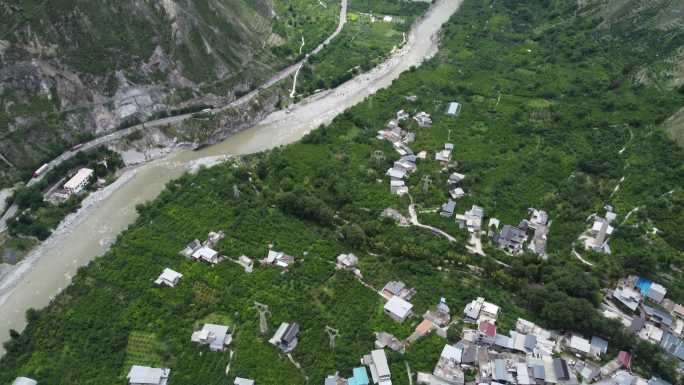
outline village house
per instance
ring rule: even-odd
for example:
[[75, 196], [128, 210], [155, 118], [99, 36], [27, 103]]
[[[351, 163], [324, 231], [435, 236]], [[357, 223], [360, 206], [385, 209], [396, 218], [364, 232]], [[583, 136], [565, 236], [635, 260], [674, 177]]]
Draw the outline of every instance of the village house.
[[383, 130], [379, 130], [378, 132], [377, 139], [382, 140], [386, 140], [392, 143], [400, 142], [402, 139], [403, 135], [403, 131], [399, 128], [394, 128], [396, 129]]
[[354, 269], [358, 263], [358, 257], [355, 255], [351, 253], [346, 253], [348, 254], [341, 254], [336, 258], [337, 263], [336, 265], [338, 269]]
[[642, 277], [639, 277], [636, 282], [635, 286], [641, 293], [647, 299], [659, 304], [663, 301], [667, 293], [667, 289], [663, 286], [659, 284]]
[[13, 381], [12, 385], [36, 385], [39, 383], [38, 382], [30, 378], [24, 377], [18, 377]]
[[228, 326], [212, 324], [205, 324], [201, 330], [192, 333], [191, 337], [191, 341], [202, 345], [209, 345], [211, 351], [223, 351], [232, 341], [232, 335], [230, 334]]
[[527, 240], [527, 234], [525, 230], [520, 228], [509, 225], [504, 225], [500, 233], [495, 237], [494, 241], [498, 246], [499, 248], [512, 255], [518, 255], [522, 253], [524, 244]]
[[596, 358], [599, 358], [607, 353], [609, 342], [597, 336], [592, 336], [590, 344], [590, 354]]
[[548, 225], [549, 218], [547, 212], [543, 210], [538, 210], [531, 207], [531, 218], [527, 223], [529, 227], [534, 230], [534, 234], [532, 242], [529, 243], [528, 248], [539, 256], [546, 257], [546, 248], [548, 231], [549, 231]]
[[416, 171], [417, 167], [415, 163], [407, 159], [411, 156], [410, 155], [406, 155], [401, 159], [394, 162], [393, 167], [395, 169], [400, 169], [407, 173], [412, 173]]
[[405, 344], [393, 335], [389, 333], [385, 332], [375, 332], [376, 339], [375, 344], [376, 349], [382, 349], [387, 347], [394, 351], [399, 352], [403, 354], [405, 350]]
[[206, 246], [202, 246], [193, 253], [192, 256], [195, 260], [199, 260], [207, 262], [211, 264], [216, 264], [220, 262], [219, 253], [210, 247]]
[[238, 260], [237, 262], [244, 268], [245, 272], [249, 273], [253, 272], [253, 267], [254, 263], [252, 259], [244, 255], [241, 255]]
[[456, 172], [452, 172], [454, 173], [451, 173], [447, 181], [448, 184], [451, 185], [457, 184], [461, 182], [466, 176], [465, 174], [461, 174]]
[[282, 252], [275, 251], [273, 250], [269, 250], [266, 257], [259, 262], [264, 265], [275, 265], [283, 268], [287, 268], [294, 264], [295, 260], [294, 256], [288, 255]]
[[170, 369], [166, 368], [154, 368], [143, 366], [133, 365], [130, 370], [127, 376], [130, 385], [167, 385], [170, 373]]
[[[409, 344], [413, 344], [421, 338], [427, 335], [438, 327], [430, 320], [428, 319], [423, 319], [416, 327], [413, 333], [407, 338], [406, 343]], [[446, 330], [444, 330], [441, 337], [446, 338]]]
[[182, 255], [186, 257], [187, 258], [191, 258], [194, 253], [200, 248], [202, 247], [202, 246], [201, 242], [197, 239], [194, 240], [188, 244], [186, 246], [180, 253]]
[[254, 385], [255, 383], [255, 381], [251, 379], [242, 378], [240, 377], [236, 377], [234, 381], [234, 385]]
[[456, 187], [449, 190], [449, 193], [452, 199], [460, 199], [464, 197], [466, 195], [464, 190], [460, 187]]
[[673, 317], [666, 311], [660, 308], [643, 305], [642, 308], [643, 314], [645, 315], [646, 319], [662, 329], [667, 330], [672, 326], [673, 322]]
[[530, 353], [534, 353], [537, 343], [536, 337], [533, 335], [527, 335], [511, 330], [509, 333], [510, 337], [502, 334], [497, 334], [494, 342], [494, 346], [507, 351], [518, 352], [526, 354]]
[[395, 295], [390, 298], [384, 306], [384, 312], [394, 320], [397, 322], [402, 323], [409, 317], [412, 315], [412, 311], [413, 305], [399, 296]]
[[397, 296], [407, 301], [411, 299], [416, 292], [414, 288], [407, 287], [405, 283], [401, 281], [389, 281], [383, 288], [380, 293], [382, 295], [386, 298], [389, 299], [394, 296]]
[[467, 304], [464, 310], [465, 320], [469, 322], [476, 323], [482, 320], [486, 320], [495, 323], [497, 319], [500, 308], [496, 305], [486, 301], [483, 297], [479, 297]]
[[168, 268], [164, 268], [163, 272], [161, 274], [155, 281], [155, 285], [165, 285], [171, 287], [175, 287], [183, 275], [173, 270]]
[[414, 120], [417, 122], [420, 127], [425, 128], [429, 127], [432, 125], [432, 121], [430, 115], [425, 112], [421, 111], [423, 112], [420, 112], [414, 116]]
[[[365, 367], [355, 367], [352, 372], [352, 377], [348, 378], [345, 384], [348, 385], [369, 385], [370, 382], [368, 376], [367, 371]], [[335, 385], [339, 385], [339, 381], [338, 383]]]
[[450, 199], [448, 201], [441, 206], [440, 215], [448, 218], [453, 216], [456, 206], [456, 202]]
[[680, 338], [669, 332], [664, 334], [660, 346], [664, 349], [666, 353], [680, 361], [680, 366], [684, 368], [684, 341]]
[[402, 110], [397, 111], [396, 116], [397, 121], [401, 122], [406, 120], [410, 117], [409, 113], [402, 109]]
[[435, 156], [435, 160], [436, 160], [442, 163], [447, 163], [451, 161], [452, 152], [453, 150], [453, 144], [449, 143], [446, 143], [443, 150], [436, 152]]
[[[347, 385], [349, 384], [348, 380], [343, 379], [345, 378], [340, 377], [338, 373], [337, 373], [333, 375], [328, 375], [324, 380], [324, 384], [322, 385]], [[366, 383], [362, 385], [368, 385], [367, 381]], [[356, 382], [353, 384], [358, 385]]]
[[408, 193], [408, 188], [403, 180], [394, 180], [394, 179], [390, 181], [390, 192], [394, 195], [402, 196]]
[[66, 195], [69, 196], [77, 194], [81, 192], [87, 185], [94, 173], [94, 170], [87, 168], [82, 168], [77, 171], [78, 172], [63, 185], [63, 189]]
[[617, 215], [611, 211], [607, 211], [605, 218], [594, 215], [594, 221], [591, 228], [586, 232], [580, 236], [580, 240], [583, 241], [585, 249], [610, 254], [610, 248], [608, 244], [608, 239], [615, 229], [610, 225]]
[[[633, 328], [634, 329], [630, 328], [638, 337], [644, 340], [657, 344], [661, 342], [664, 335], [664, 331], [655, 325], [651, 323], [646, 323], [643, 319], [639, 317], [635, 317], [632, 323]], [[641, 321], [640, 326], [635, 326], [639, 324], [636, 320]]]
[[438, 379], [452, 385], [463, 385], [465, 382], [465, 378], [464, 373], [460, 365], [460, 362], [462, 351], [451, 345], [445, 345], [442, 351], [439, 359], [433, 371], [433, 375]]
[[492, 322], [484, 320], [486, 321], [480, 321], [478, 325], [477, 336], [476, 342], [487, 345], [492, 345], [495, 343], [497, 334], [496, 327]]
[[385, 352], [381, 349], [371, 351], [370, 355], [365, 355], [362, 360], [363, 364], [368, 366], [370, 370], [373, 383], [379, 385], [392, 385], [391, 378], [391, 374]]
[[221, 231], [216, 232], [212, 231], [208, 233], [208, 237], [205, 246], [213, 247], [221, 240], [225, 238], [225, 232]]
[[617, 305], [626, 309], [634, 313], [638, 308], [641, 302], [642, 298], [641, 294], [634, 290], [628, 287], [623, 286], [619, 286], [614, 289], [612, 293], [612, 297], [615, 301]]
[[465, 212], [463, 215], [459, 214], [456, 215], [456, 219], [459, 223], [460, 228], [466, 228], [471, 233], [480, 231], [482, 225], [482, 221], [484, 217], [484, 212], [483, 208], [475, 205], [473, 205], [471, 209]]
[[[509, 360], [499, 359], [495, 359], [490, 363], [491, 367], [492, 379], [494, 381], [502, 384], [513, 383], [515, 382], [512, 373], [513, 365]], [[511, 369], [511, 371], [508, 370]]]
[[588, 355], [591, 350], [591, 346], [588, 340], [576, 335], [572, 335], [568, 344], [569, 350], [576, 353], [584, 355]]
[[447, 108], [446, 114], [452, 116], [457, 116], [460, 114], [461, 110], [461, 104], [457, 102], [450, 102]]
[[394, 167], [387, 170], [386, 175], [393, 179], [394, 180], [398, 180], [402, 179], [406, 176], [407, 172], [403, 169]]
[[282, 352], [287, 353], [291, 352], [297, 346], [298, 342], [299, 326], [296, 322], [290, 323], [283, 322], [279, 327], [273, 337], [268, 342], [280, 348]]
[[444, 327], [448, 326], [451, 320], [450, 309], [446, 303], [446, 299], [442, 297], [440, 301], [434, 310], [428, 310], [424, 315], [424, 319], [430, 320], [433, 323], [438, 327]]

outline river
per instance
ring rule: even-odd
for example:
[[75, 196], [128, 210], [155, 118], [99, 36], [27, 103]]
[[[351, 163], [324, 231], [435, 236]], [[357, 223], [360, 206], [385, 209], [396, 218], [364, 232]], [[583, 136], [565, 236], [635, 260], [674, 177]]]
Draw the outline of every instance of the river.
[[437, 0], [422, 19], [413, 26], [405, 45], [380, 66], [345, 83], [334, 89], [317, 94], [291, 107], [289, 111], [277, 111], [269, 115], [259, 124], [232, 136], [221, 143], [196, 151], [180, 151], [126, 172], [113, 184], [87, 198], [80, 210], [66, 219], [49, 239], [35, 249], [0, 285], [0, 343], [9, 339], [9, 329], [23, 330], [26, 324], [25, 313], [28, 308], [43, 308], [67, 285], [77, 270], [105, 252], [117, 236], [136, 219], [135, 205], [158, 197], [167, 182], [180, 176], [200, 160], [216, 156], [250, 154], [294, 142], [319, 125], [329, 123], [336, 116], [381, 89], [389, 86], [401, 73], [435, 55], [438, 49], [437, 35], [441, 27], [459, 8], [463, 0]]

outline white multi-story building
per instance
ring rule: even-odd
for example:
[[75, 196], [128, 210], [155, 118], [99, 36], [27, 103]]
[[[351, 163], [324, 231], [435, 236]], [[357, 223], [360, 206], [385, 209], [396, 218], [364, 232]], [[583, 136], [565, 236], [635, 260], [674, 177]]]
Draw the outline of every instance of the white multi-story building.
[[82, 168], [70, 179], [65, 183], [63, 187], [65, 192], [69, 195], [77, 194], [83, 190], [86, 186], [92, 176], [94, 172], [92, 169]]

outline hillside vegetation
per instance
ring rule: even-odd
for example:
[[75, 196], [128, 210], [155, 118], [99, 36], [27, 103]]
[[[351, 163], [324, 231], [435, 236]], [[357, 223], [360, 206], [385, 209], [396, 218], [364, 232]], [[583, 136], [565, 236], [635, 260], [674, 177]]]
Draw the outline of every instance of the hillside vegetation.
[[[676, 363], [654, 344], [637, 340], [618, 321], [605, 319], [597, 310], [604, 288], [627, 274], [640, 274], [665, 284], [673, 301], [684, 302], [684, 237], [684, 151], [668, 138], [661, 124], [684, 104], [684, 96], [674, 90], [637, 81], [635, 74], [663, 49], [653, 41], [666, 41], [670, 32], [654, 29], [646, 35], [623, 36], [602, 28], [603, 18], [571, 1], [468, 0], [444, 29], [440, 54], [297, 143], [185, 176], [169, 184], [156, 200], [139, 207], [140, 217], [105, 255], [79, 271], [72, 283], [47, 309], [28, 312], [29, 326], [6, 344], [7, 354], [0, 359], [0, 384], [27, 374], [44, 384], [76, 384], [124, 383], [127, 366], [135, 358], [171, 367], [170, 384], [231, 383], [234, 375], [253, 378], [261, 385], [322, 383], [326, 374], [349, 375], [361, 356], [373, 349], [373, 332], [387, 331], [405, 339], [420, 320], [414, 317], [399, 326], [382, 313], [382, 299], [347, 272], [333, 269], [336, 255], [351, 251], [358, 255], [365, 281], [376, 288], [398, 279], [417, 289], [414, 312], [419, 315], [445, 297], [456, 318], [471, 299], [480, 295], [503, 307], [497, 326], [501, 334], [510, 329], [520, 316], [557, 330], [601, 336], [611, 342], [606, 361], [622, 350], [633, 352], [632, 370], [643, 376], [657, 375], [677, 384]], [[428, 212], [447, 200], [446, 174], [433, 158], [447, 141], [453, 143], [457, 170], [468, 175], [463, 184], [470, 195], [458, 202], [457, 213], [469, 209], [473, 203], [483, 206], [487, 215], [516, 225], [530, 207], [545, 209], [551, 218], [548, 261], [529, 254], [512, 258], [486, 245], [486, 258], [465, 253], [465, 234], [455, 223]], [[391, 196], [385, 172], [398, 157], [391, 145], [374, 138], [399, 109], [430, 112], [435, 122], [430, 129], [407, 125], [417, 135], [411, 149], [430, 153], [407, 182], [414, 200], [420, 205], [422, 222], [434, 224], [460, 239], [453, 244], [422, 229], [400, 226], [378, 216], [388, 206], [407, 214], [408, 197]], [[251, 275], [231, 261], [211, 267], [177, 255], [187, 242], [220, 229], [228, 235], [216, 246], [221, 255], [264, 257], [270, 244], [298, 259], [289, 271], [257, 266]], [[588, 225], [586, 218], [609, 203], [618, 214], [611, 255], [587, 255], [596, 265], [584, 265], [571, 254], [571, 245]], [[230, 315], [237, 328], [232, 348], [236, 353], [226, 378], [227, 354], [214, 353], [189, 341], [197, 321], [216, 313]], [[293, 353], [301, 372], [260, 335], [254, 300], [271, 305], [270, 329], [282, 321], [301, 323], [300, 343]], [[431, 372], [445, 341], [433, 335], [411, 346], [405, 355], [389, 354], [393, 384], [408, 385], [405, 362], [415, 371]], [[157, 288], [151, 284], [165, 266], [184, 274], [177, 288]], [[329, 348], [325, 325], [340, 329], [335, 350]], [[457, 118], [444, 115], [450, 101], [460, 101], [464, 108]], [[427, 174], [434, 183], [423, 191], [421, 181]], [[415, 103], [404, 98], [416, 94]]]
[[[339, 14], [339, 0], [256, 0], [176, 0], [150, 1], [28, 0], [14, 1], [0, 0], [0, 160], [0, 186], [28, 176], [32, 170], [74, 144], [147, 118], [159, 112], [189, 105], [219, 103], [251, 90], [284, 66], [291, 63], [323, 41], [335, 28]], [[301, 54], [299, 50], [302, 37], [307, 41]]]

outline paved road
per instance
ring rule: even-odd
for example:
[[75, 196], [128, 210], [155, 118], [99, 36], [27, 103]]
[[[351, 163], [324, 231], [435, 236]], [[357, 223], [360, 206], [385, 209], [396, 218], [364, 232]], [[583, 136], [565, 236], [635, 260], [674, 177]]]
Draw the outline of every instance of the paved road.
[[418, 221], [417, 214], [415, 208], [415, 204], [411, 203], [409, 206], [410, 221], [413, 226], [424, 228], [429, 230], [446, 238], [451, 242], [457, 242], [457, 239], [440, 229], [432, 226], [422, 224]]

